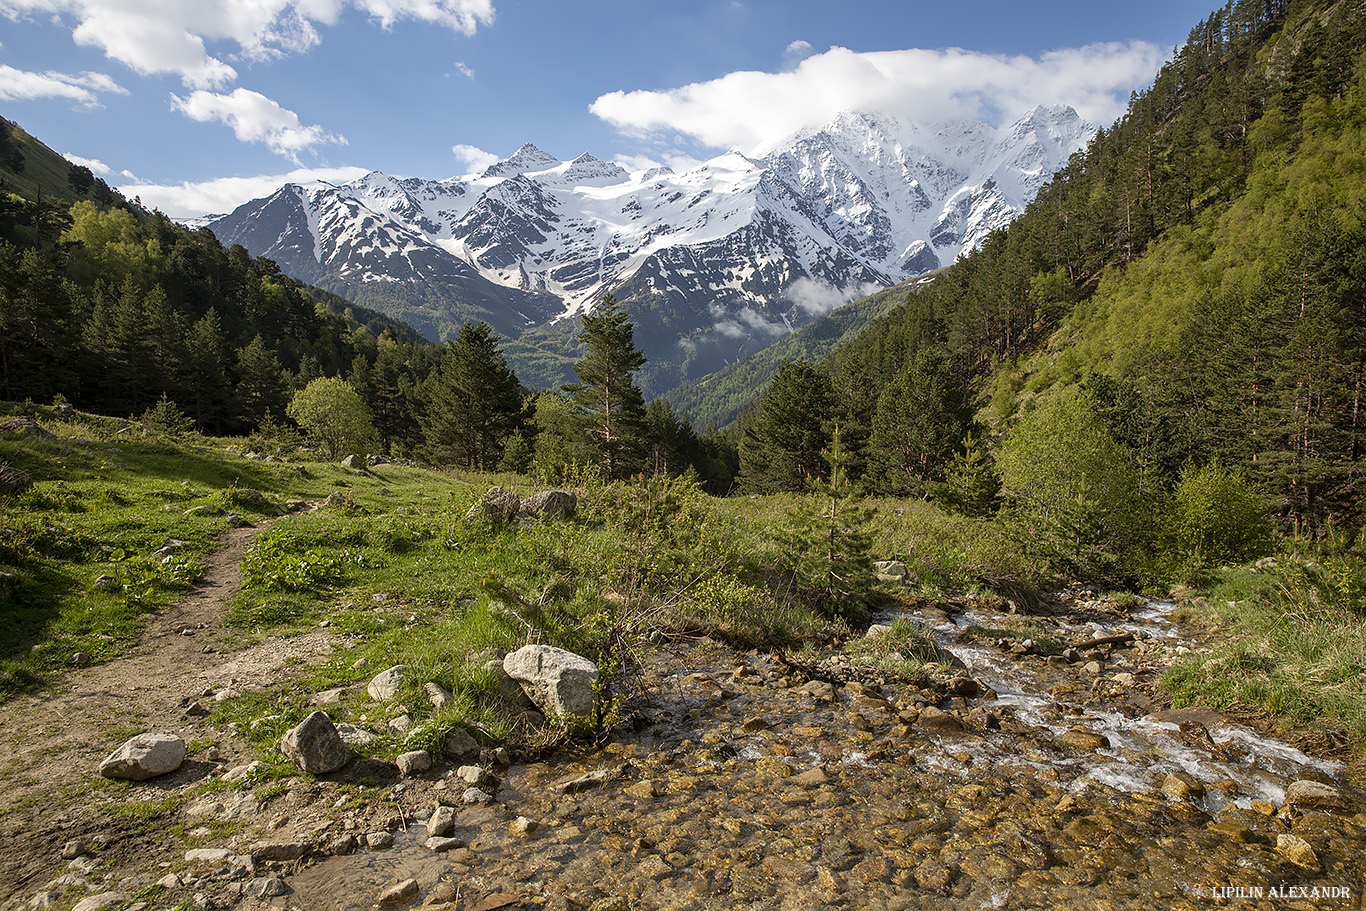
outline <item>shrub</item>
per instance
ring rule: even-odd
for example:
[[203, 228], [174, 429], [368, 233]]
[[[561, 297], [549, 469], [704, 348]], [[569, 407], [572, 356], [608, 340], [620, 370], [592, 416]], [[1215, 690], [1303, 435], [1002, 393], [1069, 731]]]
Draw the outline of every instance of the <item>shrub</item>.
[[1272, 527], [1265, 499], [1257, 489], [1239, 473], [1214, 462], [1199, 468], [1188, 465], [1182, 471], [1180, 480], [1167, 505], [1163, 527], [1163, 549], [1166, 562], [1176, 573], [1194, 574], [1206, 568], [1226, 563], [1242, 563], [1267, 555], [1272, 547]]

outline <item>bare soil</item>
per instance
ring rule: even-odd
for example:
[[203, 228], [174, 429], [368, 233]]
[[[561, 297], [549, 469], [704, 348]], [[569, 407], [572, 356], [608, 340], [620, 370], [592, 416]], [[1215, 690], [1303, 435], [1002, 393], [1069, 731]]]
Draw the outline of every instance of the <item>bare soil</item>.
[[[80, 840], [100, 858], [100, 868], [85, 876], [93, 888], [119, 868], [146, 861], [174, 847], [146, 821], [157, 815], [151, 802], [144, 812], [116, 810], [130, 801], [153, 801], [174, 795], [218, 769], [249, 759], [245, 746], [208, 731], [204, 716], [189, 712], [198, 700], [212, 707], [211, 689], [229, 687], [240, 689], [269, 686], [283, 679], [286, 661], [324, 656], [331, 649], [328, 635], [322, 631], [288, 639], [269, 639], [242, 650], [238, 632], [222, 627], [228, 600], [240, 587], [242, 555], [262, 526], [229, 530], [221, 539], [222, 547], [209, 558], [205, 575], [182, 602], [150, 617], [138, 648], [130, 655], [102, 665], [72, 670], [63, 681], [38, 694], [19, 698], [0, 707], [0, 845], [0, 908], [18, 908], [66, 870], [61, 848], [70, 840]], [[99, 762], [128, 738], [145, 730], [178, 734], [193, 748], [190, 756], [177, 772], [142, 783], [109, 782], [98, 775]], [[194, 751], [196, 742], [212, 738], [215, 749]]]

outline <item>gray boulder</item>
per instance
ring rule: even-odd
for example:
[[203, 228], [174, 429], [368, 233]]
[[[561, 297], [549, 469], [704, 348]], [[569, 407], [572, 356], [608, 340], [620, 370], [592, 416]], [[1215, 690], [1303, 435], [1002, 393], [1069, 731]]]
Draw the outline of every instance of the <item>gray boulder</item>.
[[519, 682], [527, 696], [547, 715], [587, 718], [592, 715], [596, 699], [593, 687], [599, 675], [599, 669], [590, 661], [566, 650], [544, 645], [528, 645], [506, 656], [502, 665], [508, 675]]
[[521, 503], [520, 511], [522, 515], [543, 518], [570, 519], [575, 515], [577, 508], [577, 496], [573, 492], [562, 490], [546, 490], [532, 495]]
[[350, 758], [350, 750], [326, 713], [321, 711], [315, 711], [284, 735], [281, 741], [281, 751], [292, 760], [300, 770], [308, 774], [323, 774], [341, 769]]
[[367, 686], [367, 692], [371, 699], [378, 702], [383, 702], [394, 698], [401, 684], [407, 669], [406, 665], [396, 665], [376, 675]]
[[505, 524], [512, 521], [517, 515], [521, 506], [520, 498], [513, 492], [499, 487], [493, 487], [488, 490], [479, 501], [472, 506], [467, 513], [467, 519], [495, 524]]
[[180, 737], [170, 734], [144, 733], [131, 738], [101, 763], [99, 771], [106, 778], [139, 781], [171, 772], [179, 768], [186, 756], [186, 744]]

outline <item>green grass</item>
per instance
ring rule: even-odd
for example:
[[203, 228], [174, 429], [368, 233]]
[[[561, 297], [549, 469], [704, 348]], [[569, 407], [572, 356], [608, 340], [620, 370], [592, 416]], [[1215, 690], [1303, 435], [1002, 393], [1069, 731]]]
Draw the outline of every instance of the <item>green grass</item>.
[[1301, 726], [1326, 722], [1343, 726], [1356, 741], [1366, 740], [1366, 632], [1361, 615], [1304, 583], [1304, 561], [1281, 556], [1278, 567], [1259, 572], [1250, 568], [1228, 570], [1205, 598], [1192, 602], [1183, 615], [1217, 629], [1223, 641], [1205, 653], [1191, 656], [1167, 669], [1161, 683], [1177, 706], [1209, 704], [1221, 709], [1239, 704], [1279, 715]]
[[952, 657], [937, 644], [932, 630], [906, 619], [897, 619], [890, 630], [877, 635], [851, 641], [845, 649], [856, 665], [870, 666], [884, 673], [898, 676], [912, 682], [925, 683], [929, 682], [929, 665], [935, 664], [947, 666]]

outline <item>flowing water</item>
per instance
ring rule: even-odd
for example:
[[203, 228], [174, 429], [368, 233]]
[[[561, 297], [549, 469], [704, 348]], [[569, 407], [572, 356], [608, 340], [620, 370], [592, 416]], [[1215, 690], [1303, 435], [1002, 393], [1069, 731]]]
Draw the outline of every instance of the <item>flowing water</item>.
[[[782, 908], [1199, 908], [1272, 903], [1274, 907], [1361, 908], [1366, 852], [1366, 808], [1358, 792], [1335, 780], [1343, 770], [1208, 711], [1154, 712], [1145, 692], [1182, 640], [1165, 604], [1155, 603], [1131, 614], [1038, 619], [1054, 638], [1074, 644], [1111, 639], [1087, 662], [1018, 655], [963, 633], [971, 627], [1000, 628], [1020, 619], [976, 606], [957, 613], [924, 610], [908, 618], [932, 628], [974, 681], [931, 687], [861, 674], [837, 655], [804, 667], [756, 653], [738, 655], [717, 647], [655, 654], [644, 671], [639, 725], [600, 748], [506, 769], [491, 806], [463, 807], [458, 779], [407, 783], [391, 795], [402, 825], [392, 848], [330, 858], [291, 877], [291, 905], [310, 910], [371, 908], [382, 890], [400, 880], [414, 879], [418, 892], [392, 907], [607, 909]], [[423, 821], [437, 802], [459, 806], [454, 834], [464, 846], [437, 854], [427, 846]], [[1284, 806], [1292, 781], [1333, 782], [1339, 806]], [[344, 824], [359, 835], [376, 822], [359, 814]]]

